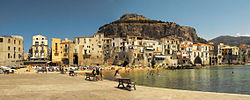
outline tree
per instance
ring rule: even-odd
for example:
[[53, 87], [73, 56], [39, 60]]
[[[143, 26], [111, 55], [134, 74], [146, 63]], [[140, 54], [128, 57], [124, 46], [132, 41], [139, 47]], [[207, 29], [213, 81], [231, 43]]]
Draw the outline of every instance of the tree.
[[124, 63], [123, 62], [123, 67], [124, 67], [129, 64], [129, 60], [128, 57], [126, 57]]

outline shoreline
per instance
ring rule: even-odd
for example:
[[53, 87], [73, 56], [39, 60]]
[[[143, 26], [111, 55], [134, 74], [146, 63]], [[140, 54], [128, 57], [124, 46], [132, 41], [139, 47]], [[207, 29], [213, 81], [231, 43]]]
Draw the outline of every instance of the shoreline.
[[225, 100], [223, 99], [232, 100], [250, 100], [250, 95], [240, 94], [221, 93], [213, 92], [195, 91], [164, 88], [143, 86], [136, 84], [137, 90], [133, 91], [129, 91], [122, 89], [117, 88], [118, 82], [108, 80], [93, 82], [95, 81], [88, 81], [84, 80], [84, 76], [71, 77], [66, 74], [59, 74], [53, 73], [43, 74], [39, 74], [18, 74], [6, 75], [6, 77], [2, 77], [2, 75], [0, 75], [2, 82], [0, 82], [0, 99], [3, 100], [24, 99], [28, 100], [47, 99], [77, 99], [77, 100], [84, 99], [92, 100], [99, 99], [101, 100], [106, 99], [117, 100], [115, 99], [122, 100], [138, 100], [145, 99], [143, 100], [161, 99], [163, 100], [168, 99], [181, 100], [186, 99], [199, 100], [201, 99], [206, 100], [217, 99]]

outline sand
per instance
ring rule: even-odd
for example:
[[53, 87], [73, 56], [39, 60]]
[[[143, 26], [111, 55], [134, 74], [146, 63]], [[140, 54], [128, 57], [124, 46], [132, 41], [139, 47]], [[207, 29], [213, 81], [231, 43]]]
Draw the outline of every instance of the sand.
[[129, 91], [122, 89], [116, 88], [118, 84], [117, 82], [105, 80], [96, 82], [92, 81], [85, 81], [83, 76], [71, 77], [67, 74], [51, 73], [45, 74], [39, 73], [41, 74], [31, 73], [26, 73], [24, 74], [0, 75], [0, 100], [250, 100], [250, 95], [229, 94], [223, 93], [216, 93], [195, 91], [179, 90], [173, 89], [157, 88], [141, 86], [136, 86], [138, 90], [134, 91]]

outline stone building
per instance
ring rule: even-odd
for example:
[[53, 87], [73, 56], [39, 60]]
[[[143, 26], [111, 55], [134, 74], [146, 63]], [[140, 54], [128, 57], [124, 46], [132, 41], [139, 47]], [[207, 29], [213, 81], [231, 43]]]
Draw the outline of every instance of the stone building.
[[[78, 65], [103, 65], [104, 63], [104, 51], [107, 48], [107, 44], [106, 44], [105, 45], [105, 49], [104, 48], [104, 39], [105, 40], [107, 40], [107, 38], [105, 39], [104, 34], [102, 33], [95, 33], [94, 36], [88, 37], [75, 37], [75, 52], [78, 59]], [[105, 42], [106, 43], [108, 43], [109, 47], [111, 42]]]
[[191, 59], [193, 53], [191, 52], [195, 51], [191, 49], [193, 49], [193, 42], [189, 41], [182, 41], [180, 44], [180, 53], [179, 57], [180, 55], [179, 60], [180, 64], [193, 64], [192, 60]]
[[30, 51], [30, 60], [47, 60], [48, 58], [48, 41], [46, 37], [41, 35], [36, 35], [32, 37], [32, 45]]
[[228, 64], [237, 63], [237, 58], [239, 54], [239, 48], [235, 46], [224, 45], [223, 43], [220, 43], [217, 47], [218, 64]]
[[210, 61], [209, 60], [210, 57], [209, 52], [210, 48], [209, 50], [210, 45], [201, 43], [197, 43], [195, 44], [194, 44], [192, 49], [191, 60], [193, 63], [194, 64], [208, 65]]
[[193, 44], [192, 42], [188, 41], [183, 41], [182, 43], [181, 41], [180, 48], [181, 56], [182, 64], [186, 64], [201, 65], [208, 65], [209, 63], [209, 52], [210, 48], [209, 50], [210, 45], [206, 44], [200, 43]]
[[218, 63], [218, 61], [216, 49], [215, 47], [217, 46], [213, 44], [215, 43], [210, 42], [208, 43], [209, 49], [209, 64], [212, 65], [217, 65]]
[[177, 66], [178, 62], [178, 55], [180, 47], [180, 45], [179, 47], [180, 43], [179, 39], [174, 38], [172, 39], [166, 38], [162, 38], [163, 44], [162, 49], [163, 47], [162, 51], [163, 49], [163, 55], [165, 55], [165, 59], [167, 60], [167, 64], [170, 66]]
[[58, 65], [72, 65], [74, 64], [74, 60], [73, 56], [74, 52], [74, 44], [73, 40], [69, 40], [68, 38], [65, 38], [65, 40], [63, 40], [56, 38], [52, 38], [52, 44], [51, 48], [52, 58], [52, 63], [56, 63]]
[[239, 49], [241, 53], [240, 58], [239, 56], [239, 60], [242, 61], [239, 63], [244, 64], [248, 64], [248, 62], [250, 62], [249, 57], [250, 55], [249, 54], [250, 50], [249, 52], [250, 46], [250, 45], [246, 44], [241, 44], [239, 47]]
[[0, 36], [0, 65], [6, 65], [4, 66], [13, 65], [18, 65], [22, 63], [21, 61], [23, 60], [23, 37], [21, 36], [16, 36], [12, 35], [14, 36]]
[[179, 46], [179, 40], [177, 39], [161, 39], [159, 40], [145, 39], [140, 36], [131, 36], [127, 35], [126, 37], [113, 37], [112, 40], [112, 48], [113, 48], [111, 59], [112, 57], [114, 63], [112, 64], [123, 65], [127, 60], [129, 66], [152, 66], [152, 64], [159, 65], [164, 64], [173, 66], [178, 64], [177, 54]]

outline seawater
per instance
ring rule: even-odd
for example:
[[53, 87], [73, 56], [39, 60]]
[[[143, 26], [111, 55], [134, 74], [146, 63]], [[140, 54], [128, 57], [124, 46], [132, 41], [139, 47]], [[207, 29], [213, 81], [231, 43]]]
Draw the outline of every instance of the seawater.
[[[131, 71], [128, 73], [120, 73], [123, 78], [130, 78], [134, 81], [135, 81], [137, 85], [140, 85], [152, 87], [168, 88], [177, 89], [192, 90], [196, 91], [217, 92], [225, 93], [246, 94], [250, 94], [250, 66], [226, 66], [224, 67], [212, 67], [196, 69], [192, 69], [172, 70], [166, 70], [144, 71]], [[114, 71], [110, 72], [111, 71], [108, 71], [104, 72], [104, 78], [109, 80], [113, 80]]]

